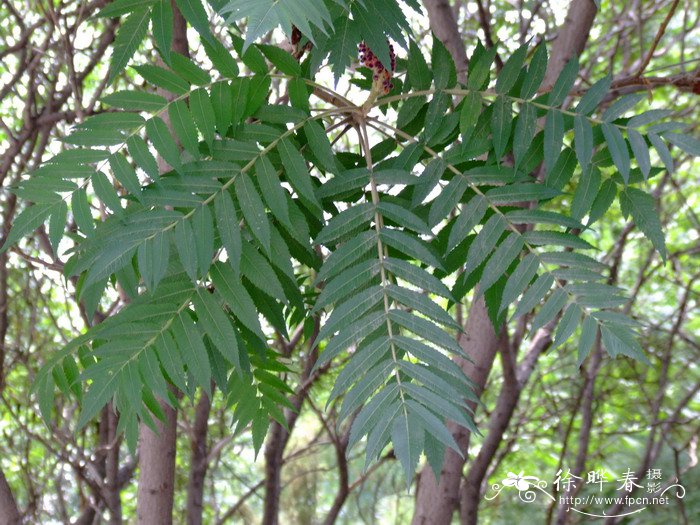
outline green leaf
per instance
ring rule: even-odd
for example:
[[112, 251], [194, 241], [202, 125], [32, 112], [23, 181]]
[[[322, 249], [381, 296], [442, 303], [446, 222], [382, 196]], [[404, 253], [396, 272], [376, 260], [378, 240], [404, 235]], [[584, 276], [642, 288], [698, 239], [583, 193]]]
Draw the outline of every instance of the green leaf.
[[533, 97], [537, 92], [544, 78], [546, 72], [548, 60], [546, 45], [543, 43], [537, 46], [532, 58], [520, 90], [520, 97], [526, 99]]
[[[145, 141], [140, 137], [134, 135], [127, 139], [127, 144], [128, 150], [134, 161], [152, 180], [157, 180], [159, 176], [159, 168], [156, 160], [150, 151]], [[137, 188], [133, 183], [133, 178], [127, 176], [132, 179], [128, 186], [124, 186], [130, 191]], [[140, 193], [140, 189], [134, 194], [138, 196]], [[139, 187], [138, 179], [136, 179]]]
[[173, 31], [173, 12], [170, 0], [157, 0], [151, 11], [152, 32], [156, 45], [165, 61], [169, 63]]
[[209, 97], [205, 89], [200, 89], [193, 91], [190, 95], [190, 108], [191, 114], [205, 141], [211, 148], [213, 142], [215, 138], [215, 125], [216, 117]]
[[365, 231], [356, 236], [344, 243], [329, 255], [322, 265], [316, 280], [317, 283], [337, 275], [343, 270], [352, 265], [360, 259], [366, 256], [368, 252], [372, 249], [376, 250], [376, 232], [372, 231]]
[[286, 302], [284, 290], [274, 271], [264, 256], [248, 242], [244, 242], [242, 246], [241, 265], [241, 272], [251, 283], [271, 297], [277, 299], [282, 302]]
[[391, 321], [396, 323], [418, 336], [455, 354], [462, 354], [463, 352], [457, 341], [452, 336], [432, 322], [402, 310], [392, 309], [389, 313], [389, 317]]
[[617, 325], [605, 324], [600, 327], [601, 338], [604, 346], [609, 355], [616, 357], [619, 355], [624, 355], [643, 362], [648, 365], [652, 365], [645, 355], [633, 332], [629, 328]]
[[515, 160], [515, 169], [520, 164], [534, 138], [536, 133], [537, 113], [535, 106], [528, 104], [522, 104], [519, 115], [517, 120], [514, 134], [513, 149]]
[[645, 180], [647, 180], [651, 169], [650, 153], [645, 140], [640, 133], [633, 129], [628, 129], [627, 134], [630, 145], [635, 158]]
[[516, 203], [524, 201], [549, 199], [559, 195], [559, 191], [540, 183], [515, 183], [490, 189], [485, 194], [488, 201], [492, 204], [500, 205]]
[[285, 167], [285, 174], [293, 188], [299, 195], [305, 204], [310, 205], [312, 211], [320, 211], [322, 208], [314, 192], [314, 187], [311, 181], [311, 177], [305, 161], [303, 157], [288, 139], [282, 139], [278, 144], [277, 148], [280, 154], [283, 166]]
[[450, 53], [439, 38], [433, 35], [433, 45], [431, 51], [431, 60], [433, 72], [435, 89], [440, 90], [454, 87], [457, 81], [455, 64]]
[[384, 259], [384, 267], [397, 277], [422, 289], [446, 298], [452, 300], [451, 294], [446, 286], [438, 279], [431, 274], [419, 267], [402, 260], [388, 257]]
[[560, 246], [577, 249], [593, 249], [594, 247], [583, 239], [569, 233], [553, 231], [526, 231], [523, 235], [528, 243], [536, 245], [548, 245], [548, 244]]
[[653, 133], [649, 133], [647, 136], [654, 147], [669, 173], [673, 172], [675, 167], [673, 158], [667, 146], [663, 141], [657, 134]]
[[587, 171], [593, 154], [593, 134], [591, 125], [587, 118], [579, 115], [574, 118], [574, 138], [576, 155], [579, 163], [583, 171]]
[[497, 93], [502, 94], [507, 94], [515, 84], [519, 76], [527, 55], [528, 45], [526, 44], [519, 47], [505, 62], [498, 76], [495, 88]]
[[493, 105], [493, 111], [491, 121], [495, 155], [497, 159], [501, 158], [505, 152], [510, 137], [512, 125], [512, 102], [504, 96], [498, 96]]
[[188, 220], [180, 220], [174, 230], [174, 236], [177, 249], [181, 263], [191, 280], [195, 282], [197, 278], [197, 255], [195, 241], [195, 237], [190, 224]]
[[623, 137], [618, 127], [609, 123], [602, 123], [601, 128], [614, 163], [623, 179], [626, 185], [629, 179], [630, 165], [630, 160], [629, 153], [626, 142]]
[[350, 324], [351, 320], [358, 319], [364, 315], [371, 309], [377, 305], [384, 297], [384, 291], [382, 287], [378, 286], [373, 286], [358, 293], [334, 308], [332, 313], [319, 332], [316, 341], [320, 342], [336, 332], [340, 330], [344, 330]]
[[128, 91], [124, 90], [113, 93], [101, 98], [102, 102], [110, 106], [126, 110], [154, 112], [160, 110], [168, 104], [165, 98], [155, 94], [146, 92]]
[[695, 157], [700, 156], [700, 140], [694, 137], [687, 135], [676, 133], [669, 133], [664, 134], [664, 137], [672, 144], [676, 146], [686, 153]]
[[[48, 234], [51, 246], [52, 246], [54, 256], [58, 257], [58, 250], [61, 239], [62, 239], [67, 220], [68, 206], [62, 199], [57, 205], [56, 209], [51, 214]], [[7, 246], [12, 245], [8, 236]], [[0, 251], [1, 254], [5, 249], [4, 245]]]
[[188, 58], [181, 54], [177, 53], [173, 53], [171, 57], [171, 62], [170, 64], [174, 72], [175, 72], [189, 83], [195, 85], [204, 86], [211, 83], [211, 77], [207, 72], [198, 66]]
[[544, 152], [545, 166], [548, 173], [552, 171], [560, 156], [564, 133], [564, 126], [562, 113], [558, 111], [550, 109], [547, 113], [545, 122], [544, 133]]
[[654, 200], [652, 196], [638, 189], [629, 187], [620, 193], [620, 205], [624, 216], [631, 215], [635, 223], [649, 240], [665, 261], [667, 253], [664, 236], [661, 223], [655, 207]]
[[200, 157], [198, 136], [194, 120], [189, 109], [183, 100], [179, 100], [171, 103], [168, 109], [168, 113], [173, 129], [184, 148], [193, 158], [197, 159]]
[[498, 242], [506, 227], [506, 221], [501, 214], [493, 214], [486, 222], [470, 246], [464, 266], [464, 272], [467, 276], [476, 269], [481, 263], [485, 261]]
[[280, 25], [287, 34], [291, 34], [291, 25], [298, 27], [303, 34], [311, 39], [313, 36], [312, 25], [325, 34], [325, 24], [330, 24], [332, 20], [329, 12], [325, 4], [309, 0], [229, 0], [220, 12], [225, 17], [228, 24], [247, 17], [247, 26], [245, 41], [243, 45], [243, 53], [255, 41]]
[[474, 91], [470, 91], [465, 97], [460, 112], [460, 132], [464, 143], [468, 142], [475, 128], [482, 109], [482, 99], [478, 92]]
[[211, 386], [210, 384], [212, 375], [206, 348], [203, 342], [202, 334], [187, 312], [182, 312], [177, 317], [171, 327], [174, 338], [180, 350], [181, 355], [188, 369], [200, 387], [203, 388], [207, 395], [211, 396]]
[[208, 16], [200, 0], [176, 0], [177, 7], [185, 18], [204, 40], [210, 42], [215, 40], [211, 33]]
[[409, 51], [407, 59], [407, 69], [408, 81], [415, 90], [424, 90], [429, 89], [432, 81], [432, 74], [418, 46], [411, 40], [409, 44]]
[[431, 228], [435, 226], [447, 218], [452, 211], [457, 205], [469, 186], [469, 181], [464, 177], [456, 176], [442, 190], [431, 204], [428, 223]]
[[391, 431], [391, 437], [395, 454], [403, 468], [407, 489], [410, 487], [419, 459], [423, 449], [425, 432], [423, 428], [421, 420], [412, 411], [399, 411], [399, 416], [394, 420]]
[[180, 152], [176, 143], [173, 139], [164, 121], [158, 117], [153, 117], [146, 122], [146, 131], [154, 146], [158, 152], [169, 165], [177, 171], [181, 170]]
[[94, 191], [102, 203], [116, 214], [120, 214], [123, 210], [121, 204], [120, 199], [111, 183], [103, 172], [98, 172], [93, 175], [91, 180]]
[[459, 329], [459, 326], [454, 320], [446, 311], [435, 303], [426, 295], [407, 288], [392, 284], [386, 286], [387, 293], [399, 303], [416, 311], [417, 311], [436, 322], [452, 328]]
[[199, 288], [193, 298], [193, 304], [198, 317], [198, 321], [200, 325], [222, 355], [235, 366], [239, 374], [242, 373], [241, 368], [236, 334], [230, 321], [210, 292]]
[[84, 188], [80, 188], [72, 194], [71, 203], [71, 209], [77, 225], [80, 231], [87, 235], [91, 234], [95, 230], [94, 222], [87, 196], [86, 190]]
[[581, 335], [578, 346], [577, 354], [577, 365], [579, 368], [589, 354], [595, 340], [598, 329], [595, 319], [589, 316], [584, 316], [581, 331]]
[[535, 275], [539, 267], [539, 261], [537, 255], [531, 253], [527, 255], [519, 262], [517, 267], [510, 276], [505, 286], [502, 297], [501, 303], [499, 309], [499, 313], [513, 303], [518, 296], [523, 293]]
[[113, 46], [113, 51], [109, 70], [108, 83], [111, 83], [115, 78], [126, 66], [144, 39], [147, 33], [150, 16], [150, 11], [144, 7], [143, 8], [133, 11], [119, 28]]
[[348, 234], [365, 225], [374, 217], [375, 211], [374, 204], [366, 202], [353, 206], [343, 211], [330, 219], [328, 223], [321, 231], [316, 238], [315, 243], [319, 245], [323, 244], [330, 245]]
[[511, 232], [503, 241], [494, 252], [484, 268], [481, 278], [479, 282], [481, 292], [488, 290], [503, 274], [520, 253], [524, 246], [524, 241], [519, 233]]
[[189, 83], [171, 71], [157, 66], [147, 64], [133, 67], [147, 82], [176, 95], [182, 95], [189, 91]]
[[291, 227], [286, 192], [281, 186], [279, 177], [274, 167], [267, 157], [260, 157], [255, 164], [255, 173], [263, 196], [273, 214], [282, 222]]
[[267, 253], [270, 249], [270, 225], [265, 211], [265, 207], [251, 179], [246, 173], [241, 173], [234, 181], [235, 192], [244, 218], [249, 227], [254, 235], [262, 245]]
[[384, 218], [395, 222], [401, 226], [419, 233], [430, 235], [431, 232], [426, 223], [419, 217], [407, 209], [399, 205], [384, 201], [380, 201], [376, 209], [382, 214]]
[[98, 17], [118, 17], [124, 14], [130, 13], [147, 7], [154, 3], [157, 0], [115, 0], [104, 7], [95, 15]]
[[202, 43], [206, 54], [216, 69], [220, 72], [223, 77], [231, 78], [232, 79], [237, 77], [239, 73], [238, 65], [235, 59], [226, 47], [217, 39], [213, 39], [213, 41], [203, 40]]
[[140, 273], [147, 288], [153, 293], [160, 282], [166, 274], [169, 260], [170, 248], [170, 242], [166, 233], [159, 233], [154, 236], [145, 240], [138, 248], [138, 264]]
[[488, 202], [482, 195], [476, 195], [471, 198], [467, 204], [463, 206], [450, 232], [448, 240], [447, 252], [452, 251], [457, 245], [461, 243], [477, 224], [479, 224], [485, 213], [488, 207]]
[[570, 304], [564, 313], [559, 323], [551, 349], [553, 350], [566, 342], [573, 334], [580, 321], [582, 314], [581, 308], [575, 304]]
[[214, 199], [216, 222], [222, 244], [226, 250], [230, 264], [238, 276], [240, 269], [241, 249], [241, 238], [239, 221], [231, 198], [228, 192], [222, 192]]
[[385, 227], [380, 230], [380, 237], [385, 244], [414, 259], [422, 263], [437, 269], [444, 269], [441, 262], [426, 246], [420, 239], [415, 236], [399, 230], [390, 229]]
[[612, 179], [608, 179], [604, 181], [593, 202], [589, 214], [588, 225], [592, 224], [605, 214], [614, 200], [617, 193], [617, 184]]
[[83, 429], [111, 399], [116, 391], [119, 379], [119, 374], [114, 373], [114, 371], [104, 371], [100, 377], [95, 377], [90, 387], [84, 397], [81, 408], [80, 415], [76, 424], [76, 431]]
[[197, 207], [191, 218], [194, 236], [195, 236], [195, 245], [197, 257], [197, 263], [200, 274], [203, 278], [207, 274], [214, 254], [214, 225], [212, 215], [209, 207], [205, 205]]
[[328, 172], [337, 173], [335, 155], [333, 151], [328, 138], [322, 126], [317, 121], [309, 120], [304, 124], [303, 128], [311, 150], [315, 158], [319, 161], [321, 168]]
[[599, 192], [601, 177], [600, 171], [596, 168], [590, 168], [583, 173], [575, 192], [571, 207], [571, 215], [577, 219], [581, 219], [587, 214]]
[[593, 112], [609, 91], [612, 80], [612, 76], [609, 74], [592, 85], [582, 97], [575, 109], [576, 113], [583, 115], [587, 115]]
[[561, 105], [571, 90], [576, 79], [579, 69], [578, 57], [575, 56], [569, 60], [562, 70], [551, 91], [548, 98], [548, 105], [555, 107]]
[[471, 90], [481, 90], [488, 84], [490, 68], [497, 51], [494, 46], [486, 50], [479, 41], [475, 50], [469, 61], [468, 70], [467, 87]]
[[55, 203], [43, 203], [32, 205], [26, 208], [17, 216], [13, 222], [9, 233], [0, 251], [1, 254], [6, 251], [18, 241], [35, 230], [47, 220], [53, 211], [59, 209]]
[[535, 280], [535, 281], [524, 294], [517, 306], [512, 318], [516, 318], [528, 313], [539, 303], [555, 282], [553, 278], [550, 274], [543, 274]]
[[643, 93], [638, 93], [636, 94], [629, 94], [617, 99], [614, 103], [609, 106], [603, 114], [603, 120], [606, 122], [612, 122], [618, 118], [648, 96]]
[[263, 44], [259, 44], [258, 47], [268, 60], [283, 73], [292, 76], [301, 76], [301, 67], [295, 58], [288, 52], [276, 46]]
[[[346, 269], [338, 274], [334, 279], [327, 283], [319, 295], [313, 308], [312, 313], [318, 312], [326, 306], [330, 304], [336, 304], [352, 293], [356, 292], [359, 288], [368, 284], [379, 272], [379, 265], [377, 260], [367, 260]], [[385, 261], [385, 265], [390, 271], [394, 271], [386, 265]]]

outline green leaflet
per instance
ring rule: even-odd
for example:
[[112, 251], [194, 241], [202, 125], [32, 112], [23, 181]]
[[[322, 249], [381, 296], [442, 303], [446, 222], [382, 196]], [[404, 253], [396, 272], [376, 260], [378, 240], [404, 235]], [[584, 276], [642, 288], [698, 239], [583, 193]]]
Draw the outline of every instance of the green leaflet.
[[238, 202], [245, 220], [254, 235], [268, 253], [270, 250], [270, 224], [266, 213], [264, 204], [250, 177], [246, 173], [242, 173], [234, 180], [234, 186]]
[[120, 27], [114, 42], [112, 57], [110, 64], [108, 82], [112, 82], [115, 78], [126, 66], [144, 39], [148, 30], [149, 18], [149, 10], [145, 7], [132, 11]]
[[636, 188], [627, 188], [620, 193], [620, 203], [622, 211], [625, 216], [631, 215], [635, 223], [652, 243], [663, 259], [666, 260], [667, 252], [661, 223], [656, 211], [653, 197], [646, 193]]
[[210, 292], [206, 290], [198, 289], [197, 293], [193, 298], [193, 304], [198, 317], [198, 321], [217, 349], [221, 354], [235, 366], [239, 374], [241, 374], [239, 351], [236, 334], [232, 325], [218, 303], [213, 297]]

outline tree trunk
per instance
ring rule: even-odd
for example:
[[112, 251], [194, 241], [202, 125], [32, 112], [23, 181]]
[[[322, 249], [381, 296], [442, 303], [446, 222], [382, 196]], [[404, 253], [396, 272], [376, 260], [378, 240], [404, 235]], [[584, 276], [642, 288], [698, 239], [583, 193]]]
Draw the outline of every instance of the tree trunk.
[[16, 525], [21, 523], [20, 513], [12, 493], [2, 470], [0, 470], [0, 525]]
[[565, 21], [551, 47], [551, 53], [546, 74], [541, 89], [546, 90], [552, 87], [567, 62], [574, 56], [580, 55], [584, 50], [597, 10], [593, 0], [572, 0]]
[[191, 446], [190, 467], [187, 496], [187, 525], [203, 525], [203, 504], [204, 482], [208, 466], [207, 457], [208, 453], [207, 442], [208, 421], [211, 407], [211, 402], [209, 396], [203, 392], [196, 407], [194, 427], [191, 439]]
[[[168, 525], [172, 523], [173, 508], [177, 427], [177, 411], [161, 400], [161, 407], [166, 416], [165, 422], [156, 421], [158, 433], [153, 433], [145, 424], [140, 425], [139, 454], [140, 473], [137, 497], [137, 517], [139, 525]], [[173, 2], [173, 27], [172, 50], [189, 57], [186, 21]], [[164, 120], [169, 124], [166, 114]], [[163, 161], [159, 157], [159, 166]]]
[[165, 422], [156, 421], [158, 429], [158, 435], [142, 423], [140, 433], [139, 458], [140, 473], [137, 498], [137, 516], [139, 525], [172, 525], [172, 514], [174, 495], [176, 444], [177, 428], [176, 430], [177, 411], [162, 401], [161, 407], [167, 417]]

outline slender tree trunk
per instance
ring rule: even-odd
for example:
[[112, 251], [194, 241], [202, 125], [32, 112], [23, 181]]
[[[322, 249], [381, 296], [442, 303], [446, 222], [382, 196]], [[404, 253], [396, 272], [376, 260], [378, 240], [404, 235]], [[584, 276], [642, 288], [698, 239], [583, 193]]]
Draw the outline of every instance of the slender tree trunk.
[[594, 0], [572, 0], [565, 21], [551, 47], [551, 54], [546, 74], [542, 86], [544, 90], [551, 88], [569, 59], [582, 53], [586, 45], [597, 10]]
[[2, 470], [0, 470], [0, 525], [16, 525], [21, 523], [21, 518], [20, 513], [12, 493]]
[[[155, 433], [145, 425], [141, 424], [139, 442], [139, 455], [140, 473], [137, 497], [137, 517], [139, 525], [172, 525], [174, 491], [177, 425], [177, 411], [161, 400], [161, 407], [166, 416], [164, 422], [156, 421], [159, 433]], [[186, 31], [188, 25], [172, 0], [174, 17], [173, 24], [172, 50], [187, 56], [189, 55]], [[163, 164], [160, 157], [159, 164]]]
[[203, 392], [195, 409], [195, 420], [190, 444], [191, 448], [189, 477], [187, 495], [187, 525], [203, 525], [203, 504], [204, 482], [208, 466], [207, 458], [208, 452], [207, 443], [208, 421], [211, 408], [211, 402], [209, 396]]

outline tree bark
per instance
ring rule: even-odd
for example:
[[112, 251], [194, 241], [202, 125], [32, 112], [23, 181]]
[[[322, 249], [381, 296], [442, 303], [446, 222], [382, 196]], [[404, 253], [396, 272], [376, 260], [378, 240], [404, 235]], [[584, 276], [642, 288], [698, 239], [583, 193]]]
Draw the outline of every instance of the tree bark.
[[187, 495], [187, 525], [203, 525], [203, 504], [204, 482], [208, 466], [207, 458], [208, 452], [207, 442], [208, 422], [211, 406], [210, 398], [206, 393], [202, 393], [195, 410], [195, 420], [190, 443], [191, 448], [189, 477]]
[[172, 525], [172, 513], [173, 507], [177, 428], [176, 430], [177, 411], [164, 402], [160, 402], [161, 407], [166, 416], [165, 422], [155, 421], [159, 430], [157, 434], [142, 423], [140, 431], [139, 458], [140, 473], [137, 497], [137, 517], [139, 525]]
[[593, 0], [572, 0], [564, 24], [558, 32], [556, 38], [551, 46], [551, 55], [549, 59], [547, 71], [541, 89], [546, 90], [552, 87], [567, 62], [574, 56], [580, 55], [584, 50], [597, 10]]
[[21, 516], [13, 495], [2, 470], [0, 470], [0, 525], [17, 525], [21, 523]]
[[[157, 434], [145, 425], [141, 423], [139, 442], [139, 457], [140, 473], [137, 497], [137, 519], [139, 525], [169, 525], [173, 522], [172, 517], [173, 508], [177, 427], [177, 411], [162, 400], [160, 404], [166, 417], [164, 422], [156, 421], [158, 430]], [[189, 57], [189, 52], [186, 32], [187, 26], [185, 19], [175, 5], [175, 1], [171, 1], [173, 8], [173, 27], [172, 50]], [[163, 164], [160, 157], [159, 165]]]

